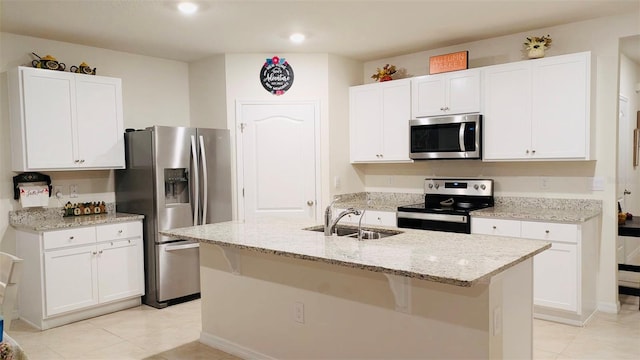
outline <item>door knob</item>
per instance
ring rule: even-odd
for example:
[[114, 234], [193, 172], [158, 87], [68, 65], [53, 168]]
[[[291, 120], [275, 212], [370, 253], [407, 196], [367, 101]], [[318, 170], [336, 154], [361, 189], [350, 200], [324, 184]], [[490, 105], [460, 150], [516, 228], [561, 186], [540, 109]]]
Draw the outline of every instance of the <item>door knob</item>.
[[314, 201], [310, 200], [308, 200], [307, 203], [308, 206], [310, 206], [314, 205]]

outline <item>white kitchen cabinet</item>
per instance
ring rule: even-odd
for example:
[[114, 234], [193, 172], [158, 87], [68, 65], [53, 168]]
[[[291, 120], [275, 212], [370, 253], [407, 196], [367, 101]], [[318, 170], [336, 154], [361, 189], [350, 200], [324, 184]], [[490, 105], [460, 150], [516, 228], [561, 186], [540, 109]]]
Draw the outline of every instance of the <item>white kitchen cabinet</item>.
[[482, 69], [483, 79], [483, 111], [484, 119], [483, 159], [487, 161], [512, 160], [591, 160], [590, 84], [590, 52], [579, 53], [486, 67]]
[[397, 219], [396, 212], [386, 211], [381, 211], [367, 210], [365, 214], [366, 223], [372, 225], [384, 226], [397, 227]]
[[124, 134], [121, 79], [23, 67], [19, 67], [8, 72], [9, 100], [12, 149], [12, 171], [107, 169], [124, 168]]
[[595, 218], [579, 224], [539, 222], [475, 217], [471, 217], [471, 230], [473, 234], [495, 235], [549, 241], [553, 246], [534, 257], [534, 315], [538, 318], [557, 321], [582, 326], [596, 310], [596, 269], [593, 265], [597, 259], [597, 244], [596, 237], [598, 224]]
[[[396, 212], [389, 211], [385, 211], [367, 210], [363, 216], [362, 224], [371, 225], [384, 226], [397, 227]], [[350, 214], [343, 217], [339, 222], [339, 224], [353, 224], [357, 225], [360, 221], [361, 215]], [[335, 208], [333, 214], [334, 214], [334, 218], [344, 210], [346, 210], [342, 208]]]
[[480, 72], [478, 69], [469, 69], [455, 72], [432, 75], [428, 75], [412, 78], [412, 118], [468, 113], [480, 112], [481, 99]]
[[557, 242], [553, 242], [551, 248], [535, 256], [534, 261], [534, 304], [551, 308], [560, 309], [574, 312], [578, 312], [578, 299], [579, 295], [578, 290], [578, 246], [574, 244], [568, 244]]
[[44, 280], [46, 299], [46, 315], [50, 316], [95, 305], [98, 301], [97, 281], [97, 272], [95, 254], [95, 245], [91, 245], [44, 252], [44, 265], [45, 271]]
[[134, 221], [34, 233], [23, 231], [16, 231], [17, 255], [25, 259], [23, 271], [24, 280], [20, 287], [19, 313], [21, 318], [39, 328], [44, 329], [140, 304], [140, 299], [144, 292], [142, 230], [141, 221]]
[[378, 83], [350, 87], [350, 157], [352, 163], [385, 162], [411, 162], [409, 155], [409, 126], [411, 103], [411, 91], [409, 78]]

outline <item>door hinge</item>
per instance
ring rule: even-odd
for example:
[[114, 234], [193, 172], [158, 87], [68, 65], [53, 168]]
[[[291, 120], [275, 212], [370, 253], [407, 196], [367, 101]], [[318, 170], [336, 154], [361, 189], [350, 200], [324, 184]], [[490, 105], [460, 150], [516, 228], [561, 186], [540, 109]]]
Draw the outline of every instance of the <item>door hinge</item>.
[[243, 133], [245, 128], [246, 128], [247, 124], [245, 123], [240, 123], [240, 127], [241, 133]]

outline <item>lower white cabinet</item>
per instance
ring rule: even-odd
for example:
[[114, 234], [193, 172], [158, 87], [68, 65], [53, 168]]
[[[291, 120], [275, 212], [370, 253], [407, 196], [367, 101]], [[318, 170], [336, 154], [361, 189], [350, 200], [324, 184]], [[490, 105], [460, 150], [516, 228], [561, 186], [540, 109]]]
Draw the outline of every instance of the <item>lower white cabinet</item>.
[[[396, 227], [397, 225], [396, 212], [384, 211], [366, 210], [364, 216], [362, 220], [362, 224], [384, 226]], [[339, 224], [355, 224], [357, 225], [360, 221], [360, 215], [349, 214], [342, 218], [339, 222]], [[334, 214], [334, 218], [344, 210], [346, 210], [342, 208], [335, 208], [333, 214]]]
[[553, 246], [534, 257], [534, 315], [538, 318], [562, 322], [573, 325], [583, 325], [596, 310], [596, 273], [597, 247], [598, 221], [594, 218], [579, 224], [541, 222], [471, 217], [471, 230], [473, 234], [504, 236], [549, 241]]
[[144, 291], [142, 230], [142, 221], [134, 221], [36, 233], [17, 231], [17, 254], [24, 259], [23, 280], [21, 284], [18, 309], [21, 318], [41, 329], [56, 326], [139, 304]]

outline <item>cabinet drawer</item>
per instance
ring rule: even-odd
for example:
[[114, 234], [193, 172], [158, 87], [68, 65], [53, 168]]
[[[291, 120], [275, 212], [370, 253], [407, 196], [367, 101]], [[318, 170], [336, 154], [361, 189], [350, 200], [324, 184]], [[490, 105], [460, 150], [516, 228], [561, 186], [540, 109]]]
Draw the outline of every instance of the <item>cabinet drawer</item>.
[[511, 220], [480, 218], [471, 218], [471, 229], [472, 233], [477, 234], [494, 235], [499, 236], [520, 237], [521, 233], [521, 226], [520, 221]]
[[365, 213], [366, 223], [372, 225], [389, 226], [393, 226], [393, 227], [397, 226], [396, 212], [380, 211], [368, 211]]
[[79, 245], [96, 243], [96, 236], [95, 227], [83, 227], [81, 228], [77, 228], [54, 231], [48, 231], [43, 233], [43, 246], [45, 250]]
[[117, 223], [106, 225], [101, 225], [96, 227], [96, 234], [98, 242], [103, 241], [129, 238], [142, 236], [142, 229], [140, 220], [133, 222], [129, 222]]
[[578, 239], [578, 224], [564, 224], [554, 223], [534, 222], [522, 221], [522, 237], [525, 238], [553, 241], [559, 241], [571, 243], [577, 243]]

